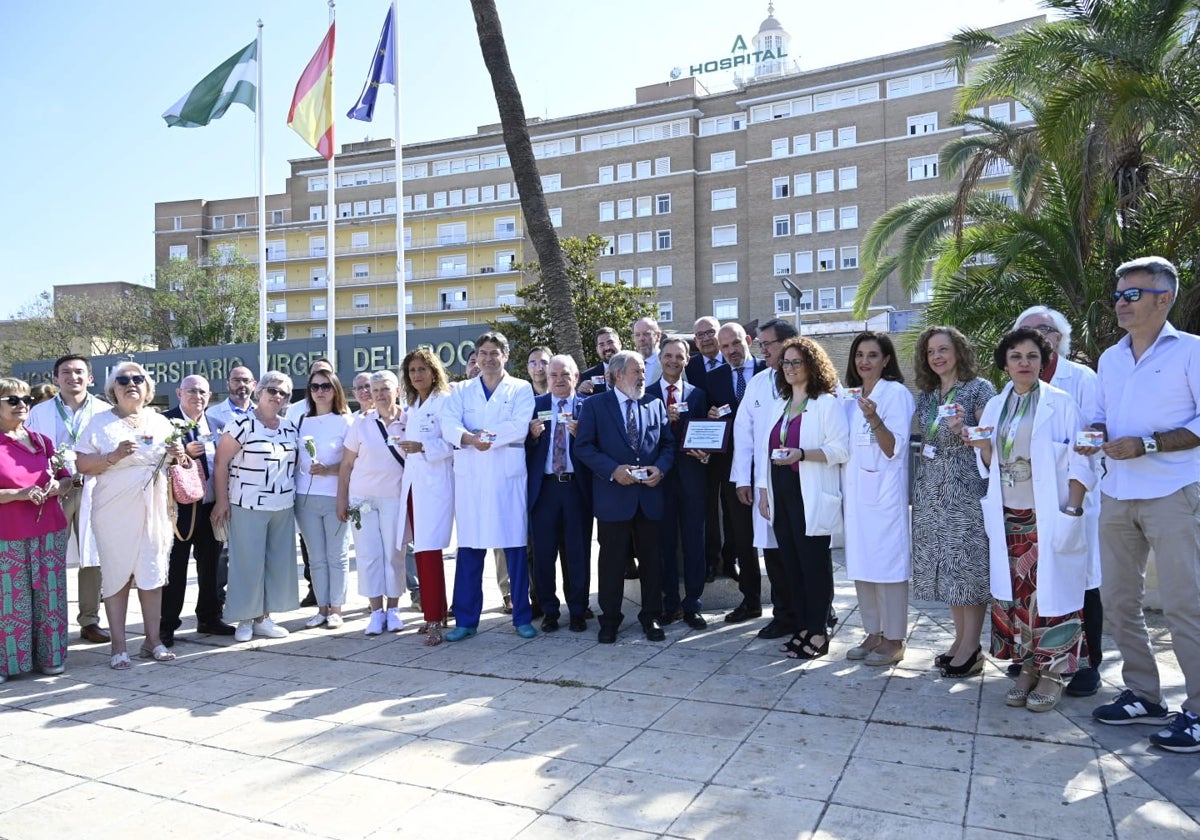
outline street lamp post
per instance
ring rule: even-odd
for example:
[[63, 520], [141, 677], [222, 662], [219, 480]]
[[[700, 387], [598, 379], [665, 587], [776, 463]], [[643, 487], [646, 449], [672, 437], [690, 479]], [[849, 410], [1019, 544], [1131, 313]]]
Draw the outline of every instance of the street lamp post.
[[779, 279], [782, 286], [792, 299], [796, 330], [798, 334], [801, 332], [800, 313], [799, 305], [801, 300], [802, 292], [789, 276], [780, 276]]

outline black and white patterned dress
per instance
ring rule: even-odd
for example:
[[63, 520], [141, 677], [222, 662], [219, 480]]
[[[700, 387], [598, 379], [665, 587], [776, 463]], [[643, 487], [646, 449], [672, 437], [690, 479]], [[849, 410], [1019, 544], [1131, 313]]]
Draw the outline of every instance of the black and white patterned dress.
[[266, 426], [252, 413], [236, 419], [223, 430], [240, 444], [241, 448], [230, 463], [229, 492], [230, 503], [250, 510], [271, 511], [286, 510], [294, 505], [294, 478], [299, 442], [296, 427], [286, 418], [279, 418], [279, 427], [273, 430]]
[[[916, 417], [924, 446], [932, 443], [936, 450], [936, 457], [931, 459], [920, 453], [917, 459], [912, 512], [912, 594], [914, 599], [936, 601], [958, 606], [986, 604], [990, 601], [989, 551], [980, 502], [987, 490], [987, 479], [979, 475], [974, 450], [950, 430], [946, 421], [939, 421], [935, 434], [930, 438], [929, 425], [937, 405], [946, 399], [939, 391], [917, 394]], [[976, 425], [987, 403], [996, 393], [992, 383], [977, 377], [973, 381], [958, 384], [953, 400], [964, 409], [964, 425]]]

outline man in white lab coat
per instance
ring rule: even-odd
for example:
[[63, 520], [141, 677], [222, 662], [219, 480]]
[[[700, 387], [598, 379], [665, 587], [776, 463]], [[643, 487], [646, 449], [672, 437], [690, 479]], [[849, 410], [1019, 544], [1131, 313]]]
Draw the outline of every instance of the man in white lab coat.
[[453, 598], [456, 628], [445, 635], [446, 641], [458, 641], [476, 634], [482, 609], [482, 573], [486, 548], [503, 548], [511, 586], [514, 626], [523, 638], [535, 637], [530, 604], [527, 553], [527, 475], [524, 444], [534, 407], [534, 392], [529, 383], [505, 373], [510, 351], [506, 337], [495, 331], [483, 334], [476, 342], [476, 358], [481, 375], [451, 390], [441, 417], [442, 437], [458, 449], [454, 456], [456, 517], [458, 546]]

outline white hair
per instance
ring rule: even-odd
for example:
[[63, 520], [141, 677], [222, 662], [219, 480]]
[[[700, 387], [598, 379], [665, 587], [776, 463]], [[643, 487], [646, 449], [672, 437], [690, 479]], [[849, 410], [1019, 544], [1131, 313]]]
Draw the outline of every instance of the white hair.
[[1063, 314], [1058, 311], [1042, 305], [1035, 305], [1023, 311], [1016, 319], [1014, 323], [1014, 329], [1020, 326], [1026, 318], [1035, 315], [1043, 315], [1050, 318], [1059, 334], [1059, 340], [1055, 350], [1062, 357], [1069, 358], [1070, 354], [1072, 327]]

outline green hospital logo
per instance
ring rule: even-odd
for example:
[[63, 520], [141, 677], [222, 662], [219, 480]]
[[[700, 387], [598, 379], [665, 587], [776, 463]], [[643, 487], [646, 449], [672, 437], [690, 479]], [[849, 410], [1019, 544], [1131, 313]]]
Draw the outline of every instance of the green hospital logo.
[[768, 61], [784, 59], [788, 56], [782, 49], [777, 51], [769, 49], [751, 51], [744, 37], [739, 34], [735, 38], [729, 55], [723, 58], [704, 61], [690, 65], [688, 73], [693, 76], [708, 73], [731, 70], [740, 67], [751, 66]]

